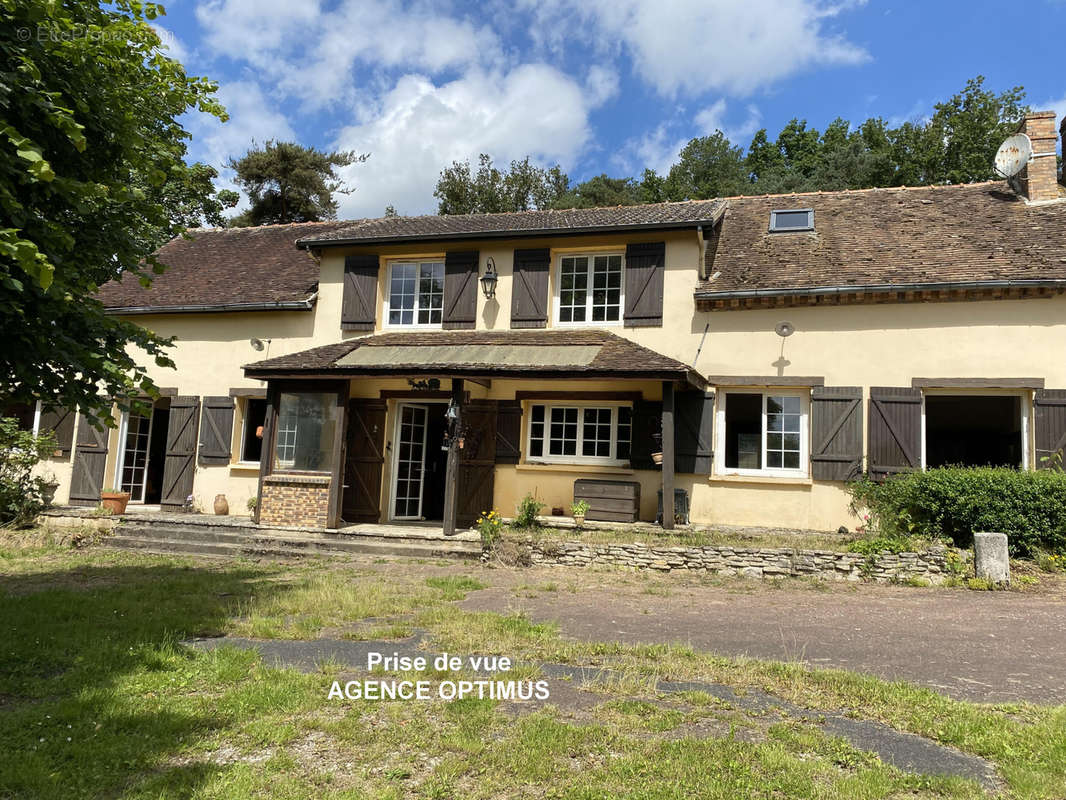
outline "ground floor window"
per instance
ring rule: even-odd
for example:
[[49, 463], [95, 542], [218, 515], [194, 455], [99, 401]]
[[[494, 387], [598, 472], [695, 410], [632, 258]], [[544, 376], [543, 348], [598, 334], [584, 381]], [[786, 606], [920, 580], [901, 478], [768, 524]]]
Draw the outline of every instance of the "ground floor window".
[[757, 392], [724, 392], [719, 406], [718, 433], [722, 454], [720, 464], [726, 472], [801, 475], [807, 473], [807, 422], [809, 398], [801, 393]]
[[332, 393], [312, 392], [280, 393], [278, 412], [278, 429], [276, 438], [274, 468], [278, 470], [307, 471], [329, 471], [332, 466], [333, 447], [338, 419], [336, 395]]
[[924, 399], [925, 417], [925, 467], [932, 468], [952, 465], [973, 466], [1004, 466], [1019, 467], [1024, 466], [1023, 406], [1021, 397], [1016, 395], [952, 395], [926, 394]]
[[623, 463], [629, 461], [632, 420], [632, 408], [627, 406], [557, 405], [535, 404], [530, 407], [528, 457], [529, 461], [584, 463]]
[[[240, 462], [260, 463], [262, 454], [262, 443], [266, 412], [266, 399], [250, 398], [245, 403], [242, 432], [240, 456]], [[287, 439], [295, 434], [295, 430], [286, 431]]]

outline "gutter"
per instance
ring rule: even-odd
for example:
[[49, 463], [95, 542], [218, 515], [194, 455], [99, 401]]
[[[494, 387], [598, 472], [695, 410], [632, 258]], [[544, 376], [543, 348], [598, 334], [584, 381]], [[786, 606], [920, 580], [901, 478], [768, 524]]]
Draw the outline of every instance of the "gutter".
[[254, 311], [312, 311], [318, 293], [316, 292], [304, 300], [250, 303], [233, 303], [171, 306], [142, 306], [107, 308], [104, 312], [109, 315], [122, 316], [161, 314], [243, 312]]
[[1057, 288], [1066, 290], [1066, 279], [1045, 279], [1029, 280], [1008, 279], [1004, 280], [942, 282], [935, 283], [871, 284], [798, 288], [778, 288], [747, 290], [734, 290], [717, 292], [705, 290], [697, 290], [694, 297], [698, 300], [709, 300], [796, 296], [827, 296], [858, 293], [979, 289], [1018, 288]]
[[320, 239], [297, 239], [296, 246], [301, 249], [315, 249], [332, 246], [361, 245], [373, 246], [428, 241], [445, 241], [557, 237], [571, 235], [605, 234], [617, 232], [667, 230], [686, 230], [703, 226], [713, 226], [725, 211], [724, 207], [709, 219], [605, 226], [588, 226], [565, 228], [539, 228], [520, 230], [439, 233], [378, 237], [355, 237]]

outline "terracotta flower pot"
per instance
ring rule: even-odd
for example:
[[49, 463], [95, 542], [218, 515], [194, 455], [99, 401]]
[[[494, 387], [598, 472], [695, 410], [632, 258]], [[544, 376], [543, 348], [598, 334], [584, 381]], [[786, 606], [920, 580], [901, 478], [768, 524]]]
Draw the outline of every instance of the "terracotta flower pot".
[[213, 506], [215, 514], [220, 516], [229, 515], [229, 508], [228, 501], [225, 494], [219, 494], [215, 497]]
[[579, 527], [583, 526], [585, 519], [585, 515], [579, 515], [575, 514], [573, 517], [575, 524]]
[[124, 492], [101, 492], [101, 506], [113, 514], [124, 514], [131, 494]]

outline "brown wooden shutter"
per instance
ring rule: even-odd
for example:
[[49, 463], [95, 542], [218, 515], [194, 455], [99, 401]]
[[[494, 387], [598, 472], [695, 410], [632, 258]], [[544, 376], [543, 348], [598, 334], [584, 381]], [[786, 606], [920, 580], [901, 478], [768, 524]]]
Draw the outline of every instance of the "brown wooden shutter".
[[870, 387], [868, 434], [868, 451], [869, 473], [877, 480], [894, 473], [921, 469], [921, 393], [919, 389], [908, 387]]
[[379, 256], [374, 254], [347, 255], [345, 262], [344, 282], [341, 319], [341, 327], [345, 330], [375, 330], [378, 277], [379, 273]]
[[96, 505], [100, 500], [108, 451], [108, 429], [94, 427], [85, 416], [81, 414], [77, 428], [77, 436], [69, 499], [70, 505]]
[[463, 446], [459, 453], [459, 470], [456, 497], [456, 525], [465, 528], [471, 526], [482, 511], [492, 510], [494, 501], [494, 486], [497, 416], [496, 403], [488, 401], [466, 403], [461, 409], [461, 423], [463, 430]]
[[862, 473], [863, 433], [862, 387], [829, 387], [819, 386], [812, 389], [811, 412], [812, 447], [810, 456], [812, 477], [817, 480], [834, 480], [843, 481], [858, 478]]
[[634, 402], [632, 418], [631, 443], [631, 466], [636, 469], [656, 469], [660, 468], [652, 460], [651, 453], [661, 451], [661, 443], [654, 440], [655, 435], [661, 434], [662, 414], [662, 402], [639, 400]]
[[679, 473], [700, 474], [711, 474], [713, 459], [714, 393], [705, 394], [701, 391], [687, 391], [675, 393], [675, 471]]
[[479, 251], [459, 251], [445, 253], [445, 276], [443, 300], [443, 329], [474, 329], [476, 325], [479, 255]]
[[1034, 401], [1034, 427], [1036, 455], [1035, 465], [1039, 469], [1049, 468], [1053, 464], [1043, 459], [1050, 459], [1053, 455], [1066, 449], [1066, 390], [1036, 390]]
[[532, 328], [543, 328], [547, 326], [549, 302], [548, 291], [550, 263], [550, 250], [546, 248], [515, 250], [512, 281], [511, 314], [510, 327], [519, 329]]
[[498, 464], [519, 464], [521, 453], [521, 437], [522, 407], [520, 402], [514, 401], [499, 401], [498, 406], [495, 461]]
[[381, 493], [384, 463], [384, 451], [386, 416], [386, 402], [379, 400], [351, 400], [349, 404], [346, 443], [345, 469], [343, 478], [342, 517], [348, 523], [379, 522], [381, 518]]
[[227, 396], [206, 396], [203, 401], [203, 409], [200, 430], [199, 463], [203, 465], [225, 465], [231, 462], [232, 432], [234, 413], [234, 400]]
[[166, 445], [161, 503], [162, 509], [172, 511], [181, 510], [193, 489], [200, 403], [199, 398], [194, 396], [178, 396], [171, 399]]
[[663, 318], [664, 267], [665, 259], [665, 242], [656, 243], [635, 243], [628, 246], [626, 252], [625, 275], [625, 298], [624, 327], [661, 327]]
[[42, 409], [39, 432], [51, 432], [55, 436], [57, 448], [56, 453], [63, 456], [69, 456], [73, 442], [74, 424], [76, 416], [75, 412], [66, 408], [52, 409]]

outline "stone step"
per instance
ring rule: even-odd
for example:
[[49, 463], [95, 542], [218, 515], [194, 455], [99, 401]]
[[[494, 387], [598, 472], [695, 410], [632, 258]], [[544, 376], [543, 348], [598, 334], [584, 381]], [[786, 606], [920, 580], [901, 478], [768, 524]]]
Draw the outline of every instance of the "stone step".
[[313, 546], [289, 546], [285, 543], [257, 540], [213, 542], [207, 541], [191, 541], [173, 538], [163, 539], [138, 536], [123, 535], [106, 537], [100, 544], [109, 548], [168, 554], [174, 553], [205, 556], [299, 558], [323, 556], [345, 557], [359, 555], [463, 559], [475, 560], [480, 557], [480, 550], [475, 552], [468, 549], [449, 549], [423, 544], [360, 542], [342, 549]]

